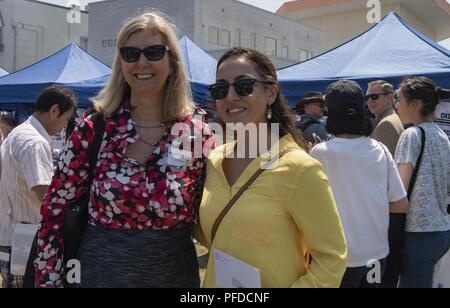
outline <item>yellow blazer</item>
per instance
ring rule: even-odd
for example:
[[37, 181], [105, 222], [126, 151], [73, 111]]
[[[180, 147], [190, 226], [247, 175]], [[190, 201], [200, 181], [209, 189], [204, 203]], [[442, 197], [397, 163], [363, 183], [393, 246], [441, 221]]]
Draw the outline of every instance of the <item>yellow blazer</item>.
[[[220, 212], [246, 182], [264, 163], [261, 157], [254, 160], [246, 169], [235, 184], [230, 188], [223, 171], [222, 164], [226, 153], [234, 151], [234, 144], [225, 145], [214, 150], [208, 159], [206, 183], [200, 208], [201, 227], [205, 243], [211, 251], [216, 248], [248, 264], [261, 270], [262, 288], [312, 287], [339, 287], [346, 268], [347, 250], [343, 229], [327, 177], [322, 166], [297, 145], [291, 135], [287, 135], [279, 141], [279, 151], [294, 147], [299, 149], [283, 156], [274, 169], [265, 171], [244, 193], [224, 218], [218, 230], [214, 243], [211, 243], [211, 229]], [[204, 287], [216, 287], [213, 252], [210, 254]], [[312, 263], [308, 266], [305, 261], [306, 250], [312, 255]]]

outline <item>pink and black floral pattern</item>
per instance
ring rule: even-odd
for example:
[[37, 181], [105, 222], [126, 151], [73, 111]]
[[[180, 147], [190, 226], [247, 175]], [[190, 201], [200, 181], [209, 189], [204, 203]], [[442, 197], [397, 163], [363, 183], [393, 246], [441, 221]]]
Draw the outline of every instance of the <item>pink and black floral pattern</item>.
[[[214, 146], [214, 138], [205, 123], [188, 117], [179, 122], [172, 123], [146, 164], [142, 165], [125, 156], [126, 149], [139, 138], [130, 115], [130, 105], [125, 101], [115, 114], [105, 120], [105, 131], [91, 189], [89, 209], [89, 224], [106, 228], [124, 230], [164, 230], [174, 228], [182, 228], [197, 222], [199, 205], [205, 179], [206, 157]], [[64, 210], [80, 197], [88, 188], [88, 175], [89, 171], [88, 148], [94, 138], [94, 129], [91, 117], [86, 117], [79, 124], [67, 142], [65, 151], [41, 209], [43, 219], [39, 232], [39, 257], [35, 260], [36, 274], [36, 285], [42, 287], [61, 286], [63, 247], [61, 232]], [[176, 159], [172, 153], [173, 146], [186, 152], [182, 145], [186, 138], [192, 141], [191, 153], [197, 154], [190, 159]], [[174, 136], [172, 128], [175, 124], [185, 128]], [[195, 142], [193, 136], [201, 136], [203, 142]]]

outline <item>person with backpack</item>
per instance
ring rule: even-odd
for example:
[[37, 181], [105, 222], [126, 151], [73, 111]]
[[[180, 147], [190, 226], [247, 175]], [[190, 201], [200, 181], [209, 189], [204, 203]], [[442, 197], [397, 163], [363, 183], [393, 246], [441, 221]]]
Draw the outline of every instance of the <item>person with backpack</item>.
[[298, 103], [296, 109], [297, 113], [301, 114], [301, 119], [298, 127], [302, 132], [305, 139], [313, 145], [329, 139], [330, 135], [326, 130], [325, 125], [320, 121], [326, 114], [327, 110], [323, 94], [319, 92], [312, 92], [306, 94], [304, 98]]

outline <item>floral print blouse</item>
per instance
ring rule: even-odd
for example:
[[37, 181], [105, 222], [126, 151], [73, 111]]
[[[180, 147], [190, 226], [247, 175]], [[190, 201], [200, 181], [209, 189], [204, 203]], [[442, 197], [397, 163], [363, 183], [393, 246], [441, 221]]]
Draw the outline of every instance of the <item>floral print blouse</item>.
[[[88, 220], [91, 225], [118, 230], [154, 230], [179, 229], [197, 222], [199, 205], [205, 180], [206, 157], [216, 144], [207, 124], [189, 117], [169, 125], [164, 135], [144, 166], [125, 155], [128, 146], [137, 141], [139, 137], [132, 119], [130, 103], [125, 101], [113, 115], [105, 119], [105, 130], [91, 188]], [[91, 117], [85, 117], [73, 132], [66, 144], [65, 150], [41, 209], [42, 223], [38, 234], [39, 238], [38, 245], [39, 255], [35, 262], [36, 272], [36, 286], [43, 287], [62, 286], [63, 241], [61, 231], [64, 219], [64, 210], [80, 198], [87, 189], [89, 168], [88, 148], [93, 142], [95, 130]]]

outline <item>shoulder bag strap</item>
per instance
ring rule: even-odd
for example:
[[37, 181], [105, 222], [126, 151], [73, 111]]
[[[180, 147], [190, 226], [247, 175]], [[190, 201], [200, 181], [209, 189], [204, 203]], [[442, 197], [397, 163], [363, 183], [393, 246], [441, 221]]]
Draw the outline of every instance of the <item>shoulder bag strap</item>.
[[420, 129], [421, 133], [421, 148], [419, 156], [410, 181], [408, 191], [408, 200], [410, 200], [416, 182], [420, 167], [424, 151], [426, 140], [426, 136], [425, 131], [422, 127], [418, 126], [416, 126]]
[[94, 126], [95, 131], [93, 143], [89, 151], [89, 188], [91, 187], [93, 180], [95, 168], [97, 162], [100, 149], [103, 140], [104, 130], [104, 117], [102, 113], [95, 113], [92, 115], [92, 119]]
[[[274, 161], [270, 161], [258, 170], [243, 186], [234, 196], [225, 207], [219, 215], [214, 224], [211, 233], [211, 245], [216, 237], [215, 236], [220, 225], [223, 219], [228, 212], [241, 196], [253, 183]], [[286, 154], [293, 151], [300, 150], [297, 148], [289, 148], [281, 153], [278, 159], [280, 159]]]

